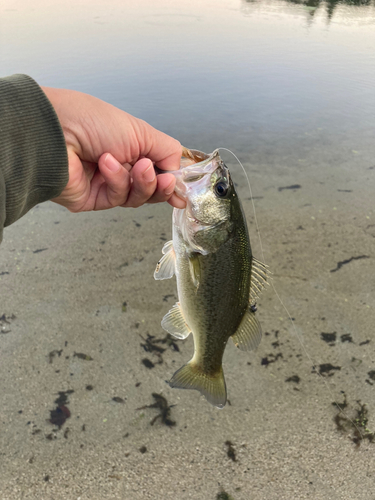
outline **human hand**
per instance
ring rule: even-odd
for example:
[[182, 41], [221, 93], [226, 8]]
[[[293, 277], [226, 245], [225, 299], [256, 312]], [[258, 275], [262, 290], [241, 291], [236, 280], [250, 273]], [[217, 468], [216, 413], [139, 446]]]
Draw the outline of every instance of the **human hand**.
[[177, 140], [155, 129], [145, 122], [136, 118], [117, 108], [92, 96], [75, 91], [42, 87], [56, 112], [63, 130], [68, 152], [69, 170], [69, 181], [61, 195], [53, 200], [74, 212], [109, 209], [117, 206], [128, 207], [138, 207], [145, 203], [153, 203], [165, 201], [178, 208], [184, 208], [186, 203], [174, 193], [175, 179], [172, 173], [155, 176], [154, 163], [163, 170], [178, 170], [181, 157], [181, 145]]

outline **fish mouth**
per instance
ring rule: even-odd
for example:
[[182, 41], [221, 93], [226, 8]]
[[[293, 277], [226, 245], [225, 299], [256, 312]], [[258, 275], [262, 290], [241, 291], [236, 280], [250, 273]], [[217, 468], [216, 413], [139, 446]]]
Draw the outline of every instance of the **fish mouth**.
[[198, 171], [204, 174], [208, 173], [212, 169], [207, 168], [210, 163], [218, 157], [220, 162], [219, 152], [218, 148], [212, 152], [213, 153], [208, 154], [198, 150], [188, 149], [184, 147], [182, 149], [182, 154], [180, 166], [180, 171], [183, 171], [186, 175], [186, 173]]
[[212, 174], [223, 163], [219, 155], [219, 150], [217, 149], [208, 154], [201, 151], [182, 147], [182, 153], [179, 170], [170, 170], [166, 171], [154, 166], [156, 173], [159, 174], [168, 173], [174, 175], [176, 182], [175, 191], [177, 195], [184, 199], [186, 199], [188, 189], [187, 188], [187, 184], [197, 181], [209, 174]]
[[183, 148], [183, 155], [181, 159], [180, 169], [176, 171], [169, 171], [175, 176], [176, 180], [175, 193], [183, 199], [186, 199], [190, 187], [194, 182], [199, 181], [204, 177], [213, 173], [223, 163], [219, 155], [218, 149], [209, 154], [196, 150], [187, 150], [187, 148]]
[[[214, 154], [214, 153], [209, 154], [199, 151], [200, 150], [189, 149], [185, 147], [182, 147], [182, 156], [181, 160], [187, 165], [184, 166], [188, 166], [189, 164], [197, 164], [208, 159], [208, 158]], [[189, 163], [189, 161], [192, 161], [192, 163]], [[214, 152], [218, 151], [219, 150], [215, 150]]]

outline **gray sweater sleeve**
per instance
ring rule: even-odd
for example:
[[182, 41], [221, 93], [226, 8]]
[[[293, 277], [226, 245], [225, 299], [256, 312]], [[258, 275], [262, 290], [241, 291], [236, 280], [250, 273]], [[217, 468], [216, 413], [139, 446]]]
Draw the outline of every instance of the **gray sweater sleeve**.
[[17, 220], [38, 203], [54, 198], [60, 194], [68, 182], [68, 162], [66, 146], [62, 130], [55, 111], [39, 85], [31, 78], [25, 75], [14, 75], [10, 77], [0, 78], [0, 243], [2, 239], [3, 229]]

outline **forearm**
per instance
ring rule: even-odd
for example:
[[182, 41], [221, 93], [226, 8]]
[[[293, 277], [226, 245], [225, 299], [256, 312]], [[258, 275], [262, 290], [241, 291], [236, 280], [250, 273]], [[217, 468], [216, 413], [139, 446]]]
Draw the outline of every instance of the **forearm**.
[[38, 84], [27, 75], [15, 75], [11, 77], [0, 78], [0, 243], [3, 228], [9, 225], [17, 220], [35, 205], [55, 197], [61, 193], [68, 181], [68, 161], [65, 140], [56, 114], [51, 104]]

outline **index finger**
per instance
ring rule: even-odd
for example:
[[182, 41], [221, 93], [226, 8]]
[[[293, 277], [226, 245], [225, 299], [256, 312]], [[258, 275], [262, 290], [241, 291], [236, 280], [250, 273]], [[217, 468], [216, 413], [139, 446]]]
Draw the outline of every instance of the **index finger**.
[[182, 153], [182, 147], [179, 141], [168, 135], [154, 128], [145, 122], [142, 122], [143, 126], [141, 132], [142, 137], [139, 138], [139, 142], [141, 146], [141, 150], [140, 153], [154, 162], [161, 170], [177, 170], [180, 168], [180, 164]]

